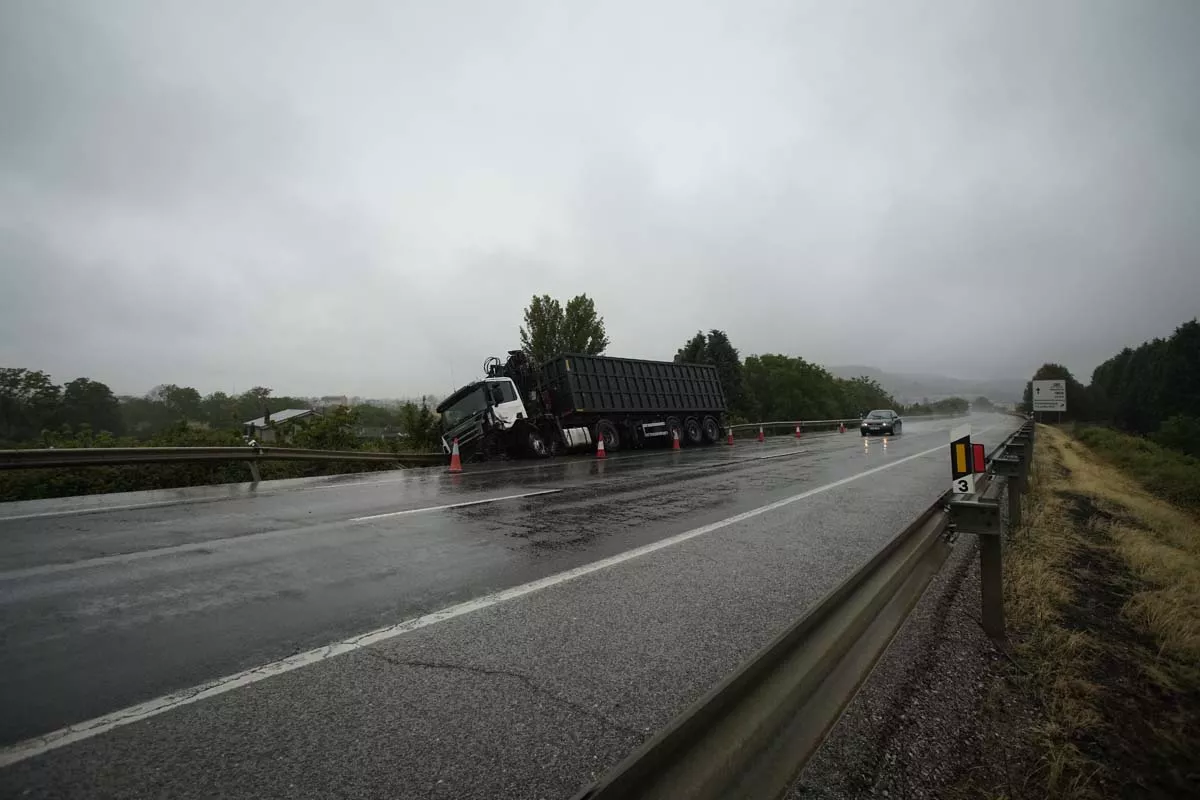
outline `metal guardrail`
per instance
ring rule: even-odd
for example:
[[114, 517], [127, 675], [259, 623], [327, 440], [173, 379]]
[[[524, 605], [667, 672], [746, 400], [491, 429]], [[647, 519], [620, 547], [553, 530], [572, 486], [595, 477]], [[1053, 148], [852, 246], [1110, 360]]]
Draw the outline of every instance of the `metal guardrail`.
[[802, 430], [828, 426], [835, 426], [842, 424], [858, 426], [861, 422], [860, 417], [840, 419], [814, 420], [773, 421], [767, 422], [743, 423], [727, 426], [733, 430], [751, 429], [756, 430], [761, 427], [765, 430], [783, 427], [794, 429], [798, 425]]
[[1000, 589], [1000, 536], [999, 496], [1006, 486], [1017, 499], [1017, 517], [1010, 516], [1010, 525], [1019, 519], [1019, 489], [1026, 490], [1032, 450], [1032, 425], [1026, 424], [991, 454], [987, 476], [978, 483], [976, 495], [945, 495], [790, 628], [600, 780], [577, 795], [575, 800], [602, 800], [656, 798], [776, 798], [784, 796], [866, 678], [950, 552], [958, 533], [980, 533], [985, 630], [1003, 638], [1003, 613]]
[[445, 454], [399, 454], [376, 452], [315, 450], [308, 448], [248, 447], [154, 447], [33, 449], [0, 451], [0, 470], [97, 466], [117, 466], [166, 463], [197, 463], [223, 461], [243, 461], [248, 463], [254, 481], [260, 481], [258, 462], [276, 460], [305, 461], [384, 462], [407, 466], [439, 465], [448, 462]]
[[[766, 433], [773, 429], [782, 428], [793, 430], [798, 426], [804, 431], [834, 427], [844, 424], [849, 428], [859, 426], [862, 421], [861, 417], [854, 418], [813, 420], [769, 421], [765, 422], [743, 423], [727, 426], [734, 431], [746, 429], [755, 430], [761, 427]], [[922, 414], [905, 416], [901, 415], [901, 421], [916, 420], [914, 421], [949, 418], [966, 415], [944, 414]]]

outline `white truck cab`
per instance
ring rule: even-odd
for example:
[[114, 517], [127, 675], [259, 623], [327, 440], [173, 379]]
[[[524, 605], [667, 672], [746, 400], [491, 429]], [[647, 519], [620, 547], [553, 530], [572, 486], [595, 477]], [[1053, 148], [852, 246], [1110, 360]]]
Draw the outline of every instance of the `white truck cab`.
[[484, 387], [488, 394], [488, 399], [497, 420], [504, 429], [509, 429], [520, 419], [527, 418], [528, 414], [514, 382], [509, 378], [490, 378], [483, 381]]

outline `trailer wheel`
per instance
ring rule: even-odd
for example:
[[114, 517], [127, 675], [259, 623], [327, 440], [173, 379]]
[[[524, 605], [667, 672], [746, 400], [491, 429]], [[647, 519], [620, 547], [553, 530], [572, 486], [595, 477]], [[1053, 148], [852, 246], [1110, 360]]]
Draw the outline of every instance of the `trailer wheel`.
[[713, 416], [704, 416], [701, 425], [705, 444], [714, 444], [718, 442], [720, 438], [720, 427], [718, 422]]
[[665, 423], [668, 433], [666, 444], [668, 448], [673, 446], [672, 441], [677, 433], [682, 445], [684, 437], [683, 427], [679, 419], [675, 417], [667, 417]]
[[596, 427], [595, 436], [597, 440], [603, 439], [606, 451], [615, 451], [619, 449], [621, 445], [621, 440], [619, 432], [615, 424], [606, 419], [602, 419], [597, 422]]
[[703, 432], [700, 422], [694, 417], [688, 417], [684, 422], [684, 443], [690, 446], [696, 446], [702, 444], [703, 440]]

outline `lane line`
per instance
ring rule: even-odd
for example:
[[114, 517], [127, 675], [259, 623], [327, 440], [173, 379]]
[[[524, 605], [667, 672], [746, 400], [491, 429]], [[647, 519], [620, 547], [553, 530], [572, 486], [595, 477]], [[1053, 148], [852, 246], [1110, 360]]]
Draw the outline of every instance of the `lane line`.
[[235, 497], [222, 497], [218, 498], [195, 498], [168, 500], [139, 503], [43, 512], [39, 512], [0, 517], [1, 522], [71, 516], [129, 510], [161, 507], [174, 505], [193, 504], [215, 502], [241, 498]]
[[350, 519], [349, 522], [354, 523], [407, 515], [474, 506], [491, 503], [557, 493], [564, 491], [563, 487], [511, 495], [422, 508], [403, 510], [359, 517]]
[[[198, 551], [206, 551], [223, 544], [241, 544], [281, 538], [307, 532], [318, 532], [341, 521], [306, 526], [286, 528], [236, 536], [232, 536], [132, 552], [107, 555], [71, 562], [48, 564], [0, 572], [0, 581], [23, 579], [86, 569], [105, 565], [129, 563], [147, 559]], [[560, 488], [518, 494], [393, 512], [350, 519], [345, 522], [356, 523], [403, 515], [412, 515], [562, 492]]]
[[0, 767], [5, 767], [75, 742], [85, 740], [131, 723], [136, 722], [282, 674], [398, 637], [410, 632], [466, 615], [600, 571], [753, 518], [928, 455], [947, 452], [943, 444], [732, 516], [619, 554], [537, 580], [467, 601], [390, 626], [374, 630], [257, 667], [217, 679], [23, 741], [0, 750]]

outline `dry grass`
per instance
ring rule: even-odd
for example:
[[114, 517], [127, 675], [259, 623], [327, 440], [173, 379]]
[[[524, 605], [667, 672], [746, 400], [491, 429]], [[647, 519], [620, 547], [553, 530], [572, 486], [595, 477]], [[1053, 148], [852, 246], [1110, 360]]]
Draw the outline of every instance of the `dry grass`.
[[1026, 501], [1024, 525], [1013, 535], [1005, 556], [1005, 599], [1016, 666], [1009, 685], [1036, 698], [1044, 719], [1033, 733], [1043, 758], [1032, 796], [1089, 798], [1119, 795], [1155, 797], [1184, 796], [1200, 789], [1200, 682], [1200, 530], [1195, 517], [1146, 493], [1140, 485], [1099, 459], [1082, 444], [1056, 429], [1040, 426], [1035, 451], [1033, 490]]

